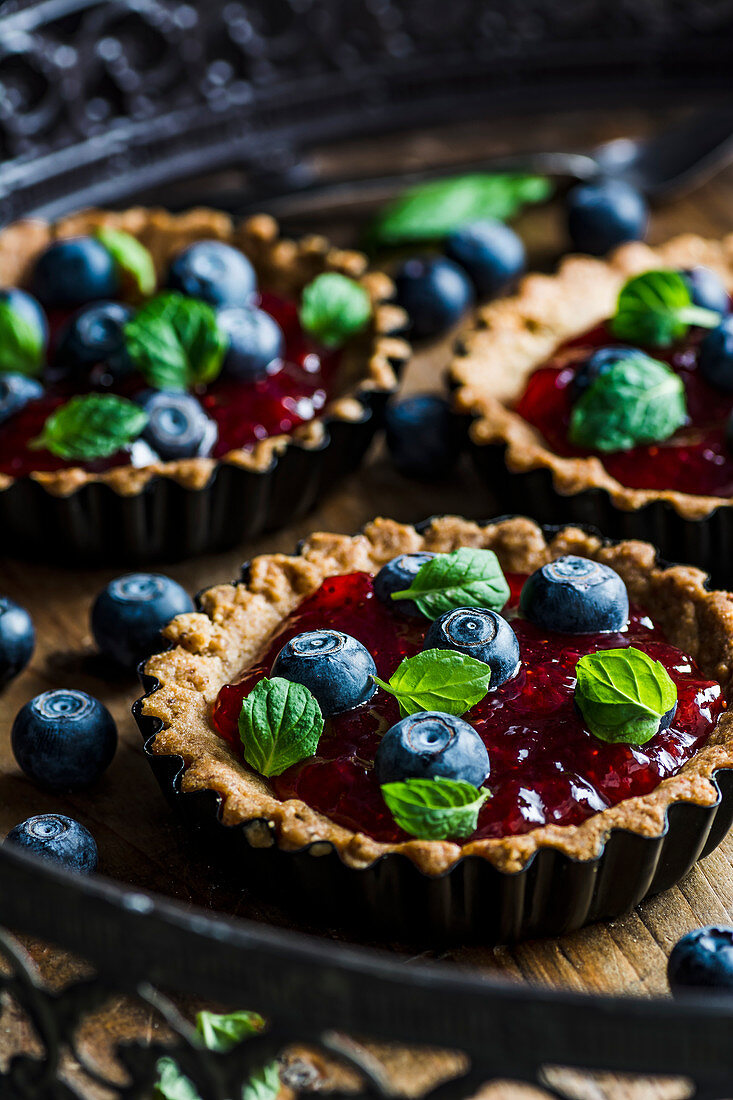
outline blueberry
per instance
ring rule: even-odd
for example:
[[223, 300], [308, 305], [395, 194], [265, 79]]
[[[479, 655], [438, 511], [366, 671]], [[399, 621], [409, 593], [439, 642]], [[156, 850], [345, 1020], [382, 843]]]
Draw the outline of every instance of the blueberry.
[[620, 576], [610, 567], [583, 557], [566, 555], [541, 567], [528, 577], [523, 586], [520, 598], [520, 608], [525, 617], [543, 628], [558, 632], [580, 634], [623, 630], [628, 621], [629, 603], [626, 588]]
[[163, 627], [174, 617], [194, 610], [194, 604], [187, 592], [175, 581], [165, 575], [146, 573], [131, 573], [119, 577], [110, 582], [95, 599], [91, 614], [91, 627], [95, 642], [100, 652], [123, 667], [133, 670], [139, 662], [149, 656], [163, 644], [160, 634]]
[[98, 853], [94, 838], [88, 830], [74, 819], [57, 814], [45, 814], [31, 817], [13, 828], [7, 835], [6, 842], [24, 848], [40, 857], [61, 865], [69, 870], [84, 873], [92, 873], [97, 869]]
[[124, 334], [124, 325], [131, 319], [133, 312], [129, 307], [117, 302], [103, 301], [89, 304], [77, 312], [62, 329], [53, 362], [69, 371], [84, 373], [97, 364], [107, 364], [114, 375], [121, 375], [132, 370], [132, 365], [127, 355]]
[[483, 220], [463, 226], [449, 234], [446, 244], [446, 253], [449, 258], [459, 264], [467, 273], [479, 298], [488, 299], [506, 291], [524, 270], [526, 265], [526, 254], [522, 240], [510, 227], [497, 220]]
[[388, 562], [379, 570], [374, 579], [374, 591], [377, 598], [391, 610], [415, 617], [423, 617], [415, 602], [408, 599], [392, 600], [392, 593], [403, 591], [411, 586], [420, 567], [436, 555], [429, 552], [413, 552], [399, 555]]
[[45, 349], [48, 339], [48, 323], [44, 312], [38, 301], [28, 293], [18, 288], [1, 288], [0, 293], [0, 302], [4, 303], [33, 328], [41, 337], [42, 343]]
[[667, 971], [670, 988], [675, 995], [696, 989], [702, 990], [717, 989], [733, 992], [733, 928], [712, 925], [691, 931], [680, 939], [670, 954]]
[[408, 477], [429, 480], [448, 475], [455, 465], [460, 453], [463, 440], [459, 421], [452, 413], [449, 403], [439, 396], [430, 394], [418, 394], [393, 403], [387, 407], [385, 422], [387, 445], [392, 463], [398, 471]]
[[32, 277], [32, 290], [46, 308], [73, 308], [90, 302], [114, 298], [119, 288], [119, 280], [116, 265], [109, 251], [96, 239], [89, 237], [77, 237], [55, 241], [38, 257]]
[[712, 269], [702, 266], [697, 266], [690, 269], [682, 269], [681, 274], [688, 287], [694, 305], [726, 315], [730, 312], [730, 301], [727, 289], [718, 275]]
[[170, 461], [197, 456], [210, 455], [218, 435], [217, 423], [208, 417], [198, 400], [192, 395], [184, 392], [146, 391], [135, 398], [149, 415], [149, 421], [141, 436], [159, 457], [166, 461]]
[[644, 353], [634, 347], [620, 346], [604, 346], [596, 349], [583, 361], [576, 367], [576, 371], [573, 381], [573, 391], [577, 400], [601, 375], [611, 370], [614, 365], [622, 360], [643, 357]]
[[727, 393], [733, 392], [733, 316], [728, 316], [714, 329], [707, 334], [700, 345], [698, 368], [703, 378], [713, 386]]
[[367, 701], [374, 694], [376, 687], [371, 677], [376, 674], [376, 666], [370, 653], [359, 641], [347, 634], [331, 629], [323, 629], [300, 633], [283, 646], [273, 663], [271, 675], [303, 684], [312, 692], [325, 716], [331, 716], [354, 708]]
[[31, 617], [27, 611], [9, 598], [0, 596], [0, 687], [5, 685], [26, 667], [32, 655], [35, 644], [35, 631]]
[[456, 324], [473, 302], [473, 289], [465, 272], [453, 261], [440, 256], [424, 256], [406, 260], [394, 275], [397, 302], [407, 311], [412, 335], [417, 339], [433, 338], [442, 335]]
[[431, 624], [424, 641], [424, 650], [439, 649], [455, 650], [488, 664], [491, 670], [490, 688], [496, 688], [516, 674], [520, 664], [519, 642], [512, 628], [504, 618], [493, 611], [480, 608], [462, 607], [445, 612]]
[[606, 180], [579, 184], [570, 190], [566, 199], [566, 209], [569, 234], [574, 248], [579, 251], [601, 256], [624, 241], [644, 239], [648, 223], [648, 206], [643, 196], [627, 183], [619, 180]]
[[54, 790], [82, 788], [94, 783], [108, 767], [114, 755], [117, 743], [117, 730], [112, 716], [102, 703], [82, 691], [70, 689], [57, 689], [40, 694], [23, 706], [16, 716], [11, 733], [12, 749], [19, 766], [38, 785]]
[[276, 321], [266, 311], [244, 307], [233, 307], [218, 311], [217, 318], [219, 325], [229, 338], [229, 344], [223, 364], [223, 374], [239, 381], [250, 382], [266, 376], [270, 365], [282, 358], [285, 345], [284, 335]]
[[375, 754], [374, 767], [377, 780], [381, 784], [412, 778], [446, 778], [465, 781], [480, 788], [490, 773], [489, 755], [485, 745], [473, 727], [461, 718], [435, 711], [423, 711], [405, 717], [389, 729], [382, 739]]
[[244, 306], [250, 303], [255, 295], [257, 283], [253, 266], [244, 254], [231, 246], [216, 240], [202, 240], [192, 244], [177, 255], [170, 265], [167, 282], [169, 288], [206, 302], [216, 308]]
[[0, 424], [21, 410], [28, 402], [38, 399], [43, 396], [44, 391], [43, 387], [38, 381], [20, 373], [6, 372], [0, 374]]

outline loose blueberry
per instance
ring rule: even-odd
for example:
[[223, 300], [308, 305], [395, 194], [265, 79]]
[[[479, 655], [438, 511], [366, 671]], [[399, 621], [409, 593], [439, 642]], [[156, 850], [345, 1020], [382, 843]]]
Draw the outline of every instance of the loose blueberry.
[[677, 995], [696, 990], [718, 989], [733, 992], [733, 928], [712, 925], [694, 930], [681, 938], [670, 954], [667, 971], [670, 988], [673, 994]]
[[35, 644], [35, 631], [31, 617], [27, 611], [9, 598], [0, 596], [0, 688], [6, 684], [25, 668], [32, 656]]
[[702, 266], [697, 266], [690, 269], [686, 269], [681, 272], [683, 278], [688, 287], [694, 305], [717, 312], [724, 316], [730, 312], [730, 301], [727, 289], [718, 275], [712, 269]]
[[102, 703], [83, 692], [71, 689], [57, 689], [38, 695], [20, 710], [13, 724], [11, 738], [13, 752], [20, 767], [38, 785], [52, 790], [77, 789], [88, 786], [101, 777], [113, 758], [117, 743], [117, 730], [111, 715]]
[[700, 346], [698, 368], [703, 378], [713, 386], [725, 392], [733, 392], [733, 316], [727, 316], [719, 326], [708, 333], [703, 340]]
[[427, 339], [442, 335], [456, 324], [473, 302], [473, 289], [465, 272], [453, 261], [440, 256], [426, 256], [410, 259], [403, 263], [396, 273], [394, 278], [397, 302], [407, 311], [412, 335], [417, 339]]
[[95, 599], [91, 614], [91, 627], [95, 642], [100, 652], [125, 668], [133, 670], [139, 662], [152, 654], [162, 645], [161, 630], [174, 616], [194, 610], [194, 604], [187, 592], [171, 578], [159, 574], [143, 573], [131, 573], [119, 577], [110, 582]]
[[39, 302], [28, 293], [18, 288], [1, 288], [0, 293], [0, 302], [6, 303], [12, 310], [32, 327], [36, 332], [40, 333], [44, 349], [48, 340], [48, 323], [44, 312]]
[[415, 617], [423, 617], [415, 602], [407, 599], [393, 600], [391, 594], [408, 589], [412, 584], [421, 566], [436, 555], [429, 552], [416, 552], [398, 555], [383, 566], [374, 578], [374, 592], [378, 599], [392, 611]]
[[230, 338], [222, 369], [223, 374], [239, 381], [250, 382], [265, 377], [270, 367], [282, 358], [285, 345], [285, 338], [278, 324], [269, 314], [262, 310], [242, 307], [224, 309], [218, 312], [217, 319], [220, 327]]
[[583, 557], [566, 555], [539, 568], [525, 581], [520, 598], [520, 609], [526, 618], [545, 629], [563, 633], [581, 634], [622, 630], [628, 622], [629, 604], [626, 588], [620, 576], [610, 567]]
[[31, 817], [13, 828], [7, 835], [6, 842], [23, 848], [38, 856], [59, 864], [69, 870], [84, 873], [91, 873], [96, 870], [98, 861], [97, 846], [93, 837], [87, 829], [72, 818], [56, 814], [45, 814]]
[[566, 209], [569, 234], [574, 248], [579, 251], [601, 256], [624, 241], [644, 239], [648, 223], [648, 206], [643, 196], [628, 184], [618, 179], [580, 184], [569, 190], [566, 200]]
[[46, 308], [73, 308], [90, 302], [114, 298], [119, 289], [119, 280], [116, 265], [110, 253], [98, 240], [90, 237], [78, 237], [55, 241], [38, 257], [32, 277], [32, 290]]
[[440, 712], [428, 711], [415, 713], [402, 719], [387, 731], [379, 744], [375, 755], [374, 766], [377, 780], [381, 784], [412, 778], [445, 778], [464, 781], [480, 787], [488, 777], [490, 770], [489, 756], [485, 745], [472, 726], [460, 718]]
[[449, 403], [439, 396], [430, 394], [418, 394], [388, 405], [385, 419], [386, 441], [392, 463], [399, 472], [409, 477], [428, 480], [448, 475], [455, 465], [460, 453], [462, 444], [462, 433], [459, 422], [452, 412]]
[[218, 435], [217, 423], [208, 417], [198, 400], [192, 395], [184, 392], [146, 391], [135, 398], [148, 414], [149, 421], [141, 436], [159, 457], [166, 461], [170, 461], [197, 456], [210, 455]]
[[510, 227], [497, 220], [484, 220], [463, 226], [449, 235], [446, 244], [446, 255], [466, 271], [473, 284], [477, 297], [487, 299], [504, 292], [519, 276], [526, 267], [526, 254], [522, 240]]
[[491, 672], [490, 688], [496, 688], [516, 674], [520, 664], [519, 642], [510, 624], [494, 611], [480, 608], [462, 607], [447, 611], [432, 623], [426, 635], [423, 650], [452, 649], [465, 654], [489, 665]]
[[376, 687], [371, 677], [376, 674], [376, 666], [370, 653], [359, 641], [347, 634], [332, 629], [323, 629], [301, 633], [285, 644], [275, 659], [271, 674], [302, 684], [313, 693], [325, 717], [335, 715], [354, 708], [365, 702], [373, 695]]
[[251, 263], [239, 250], [217, 240], [203, 240], [186, 247], [172, 262], [169, 269], [167, 284], [169, 288], [202, 300], [217, 308], [246, 306], [252, 301], [256, 291], [256, 275]]
[[26, 404], [43, 396], [44, 391], [43, 387], [38, 381], [20, 373], [8, 372], [1, 372], [0, 377], [0, 425], [22, 409]]
[[607, 346], [598, 348], [577, 366], [575, 375], [573, 379], [573, 391], [576, 398], [580, 397], [601, 375], [609, 371], [616, 363], [626, 359], [638, 358], [645, 353], [632, 347], [622, 346]]
[[116, 377], [132, 371], [132, 365], [127, 355], [124, 334], [124, 325], [131, 319], [133, 311], [122, 303], [103, 301], [85, 306], [70, 319], [62, 330], [53, 363], [69, 372], [87, 373], [90, 368], [98, 364], [105, 364]]

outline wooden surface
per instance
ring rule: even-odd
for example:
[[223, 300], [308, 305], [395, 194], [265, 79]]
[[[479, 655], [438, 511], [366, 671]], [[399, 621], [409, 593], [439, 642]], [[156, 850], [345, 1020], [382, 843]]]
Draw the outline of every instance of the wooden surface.
[[[139, 734], [128, 712], [138, 684], [115, 673], [95, 654], [88, 627], [90, 601], [115, 572], [103, 569], [79, 572], [6, 559], [0, 563], [0, 590], [26, 606], [34, 616], [39, 641], [31, 666], [0, 697], [0, 835], [30, 814], [57, 810], [75, 816], [90, 828], [99, 843], [102, 874], [195, 904], [343, 938], [342, 931], [310, 927], [307, 912], [284, 913], [246, 894], [232, 896], [203, 858], [191, 851], [181, 827], [171, 816], [142, 754]], [[617, 992], [637, 996], [666, 993], [665, 965], [669, 949], [681, 934], [700, 923], [733, 920], [733, 837], [729, 839], [677, 888], [649, 902], [625, 918], [557, 939], [497, 948], [475, 947], [424, 953], [517, 980], [580, 990]], [[424, 487], [392, 473], [378, 445], [362, 470], [347, 481], [305, 521], [233, 552], [165, 568], [190, 591], [237, 576], [241, 561], [261, 551], [292, 550], [300, 537], [317, 528], [353, 532], [378, 513], [413, 522], [435, 513], [453, 511], [478, 518], [492, 515], [492, 499], [465, 465], [454, 480]], [[121, 744], [109, 772], [92, 792], [66, 797], [41, 792], [17, 770], [10, 749], [9, 728], [19, 707], [36, 693], [58, 686], [73, 686], [96, 695], [110, 707], [118, 723]], [[733, 170], [726, 171], [697, 191], [655, 211], [650, 240], [659, 241], [683, 229], [714, 236], [733, 230]], [[380, 155], [405, 167], [444, 157], [458, 138], [468, 150], [505, 146], [510, 139], [486, 125], [447, 135], [438, 133], [385, 144]], [[529, 212], [519, 224], [536, 266], [551, 266], [564, 245], [559, 205]], [[523, 130], [523, 144], [581, 144], [593, 136], [622, 133], [627, 122], [570, 118]], [[591, 1084], [585, 1077], [581, 1083], [564, 1080], [573, 1095], [593, 1097], [669, 1097], [680, 1095], [678, 1085], [642, 1083], [636, 1086], [600, 1079]], [[158, 1024], [138, 1009], [122, 1003], [90, 1029], [90, 1047], [102, 1058], [112, 1031], [130, 1033], [143, 1026], [150, 1032]], [[437, 389], [448, 355], [447, 343], [417, 355], [406, 376], [405, 389]], [[440, 1070], [438, 1062], [385, 1052], [401, 1083], [416, 1091]], [[34, 955], [50, 980], [61, 982], [74, 972], [73, 963], [52, 949], [34, 945]], [[0, 1059], [31, 1043], [22, 1020], [9, 1016], [0, 1033]], [[348, 210], [332, 218], [333, 235], [345, 242], [354, 234]], [[294, 228], [323, 227], [329, 220], [319, 212], [289, 218]], [[537, 1094], [515, 1085], [487, 1093], [519, 1099]], [[635, 118], [633, 126], [648, 126], [649, 119]], [[358, 153], [369, 164], [369, 150]]]

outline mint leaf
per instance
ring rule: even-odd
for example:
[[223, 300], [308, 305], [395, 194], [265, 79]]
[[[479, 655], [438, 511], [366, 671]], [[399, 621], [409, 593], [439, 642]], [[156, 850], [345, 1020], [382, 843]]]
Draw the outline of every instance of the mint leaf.
[[381, 790], [385, 801], [397, 824], [406, 832], [418, 838], [431, 840], [468, 837], [476, 830], [480, 808], [491, 793], [485, 788], [479, 789], [467, 782], [441, 778], [435, 779], [414, 778], [382, 785]]
[[280, 1072], [277, 1062], [270, 1062], [262, 1070], [252, 1073], [248, 1081], [242, 1089], [242, 1100], [275, 1100], [280, 1090]]
[[123, 281], [129, 281], [141, 295], [150, 296], [155, 290], [157, 281], [155, 269], [151, 254], [140, 241], [129, 233], [101, 225], [95, 232], [96, 238], [103, 244], [114, 260]]
[[193, 1082], [183, 1074], [175, 1060], [169, 1057], [163, 1057], [158, 1060], [156, 1067], [158, 1078], [153, 1091], [153, 1100], [201, 1100], [199, 1092]]
[[478, 607], [500, 611], [509, 599], [510, 591], [495, 553], [490, 550], [464, 547], [450, 553], [437, 555], [422, 565], [408, 589], [392, 594], [392, 599], [412, 599], [427, 618], [434, 619], [444, 612], [461, 606]]
[[365, 328], [371, 316], [372, 306], [369, 294], [360, 284], [341, 274], [333, 272], [319, 275], [303, 290], [299, 316], [303, 329], [325, 346], [332, 348], [340, 347], [350, 338]]
[[15, 372], [33, 376], [39, 374], [43, 364], [44, 350], [43, 333], [22, 316], [5, 301], [0, 301], [0, 372]]
[[200, 1011], [196, 1017], [196, 1027], [207, 1049], [222, 1052], [228, 1051], [244, 1039], [262, 1031], [265, 1025], [264, 1019], [257, 1013], [243, 1010], [227, 1014], [218, 1014], [208, 1011]]
[[172, 292], [165, 292], [150, 300], [123, 328], [128, 355], [150, 385], [162, 390], [184, 390], [192, 386], [208, 384], [219, 375], [228, 345], [228, 338], [218, 325], [215, 312], [207, 303]]
[[138, 404], [113, 394], [91, 393], [74, 397], [51, 413], [45, 422], [41, 434], [29, 443], [30, 449], [45, 449], [64, 459], [89, 461], [113, 455], [137, 439], [148, 423], [148, 415]]
[[672, 270], [657, 270], [645, 272], [628, 280], [620, 291], [615, 315], [610, 322], [611, 331], [620, 339], [639, 344], [665, 347], [683, 338], [691, 325], [709, 328], [717, 327], [722, 316], [716, 311], [693, 305], [689, 287], [679, 272]]
[[573, 407], [568, 434], [570, 442], [585, 449], [606, 452], [624, 451], [641, 444], [663, 441], [668, 438], [687, 420], [685, 389], [681, 378], [665, 364], [639, 353], [637, 357], [619, 360], [607, 371], [598, 376]]
[[[206, 1049], [222, 1053], [229, 1051], [241, 1041], [261, 1031], [264, 1027], [264, 1021], [259, 1014], [242, 1010], [228, 1014], [217, 1014], [206, 1011], [199, 1012], [196, 1018], [196, 1026]], [[200, 1095], [194, 1083], [184, 1074], [173, 1058], [166, 1057], [159, 1059], [156, 1067], [159, 1075], [154, 1091], [154, 1100], [200, 1100]], [[275, 1100], [280, 1088], [280, 1077], [278, 1063], [272, 1062], [252, 1074], [241, 1090], [242, 1100]]]
[[644, 744], [658, 732], [662, 718], [673, 716], [677, 703], [677, 689], [663, 665], [641, 650], [633, 647], [598, 651], [582, 657], [576, 665], [575, 701], [590, 732], [603, 741]]
[[402, 717], [425, 710], [435, 710], [457, 716], [462, 715], [487, 695], [491, 672], [489, 665], [465, 654], [449, 650], [427, 650], [403, 660], [387, 684], [376, 676], [372, 677], [379, 686], [397, 699]]
[[471, 222], [491, 218], [506, 220], [515, 215], [525, 204], [545, 201], [552, 193], [552, 184], [544, 177], [515, 174], [470, 173], [466, 175], [433, 181], [410, 188], [387, 206], [378, 217], [372, 229], [372, 238], [376, 244], [390, 246], [408, 242], [441, 239], [456, 229]]
[[294, 764], [315, 754], [324, 725], [323, 715], [316, 699], [306, 686], [279, 677], [261, 680], [243, 701], [239, 721], [239, 731], [247, 763], [260, 774], [268, 777], [278, 775]]

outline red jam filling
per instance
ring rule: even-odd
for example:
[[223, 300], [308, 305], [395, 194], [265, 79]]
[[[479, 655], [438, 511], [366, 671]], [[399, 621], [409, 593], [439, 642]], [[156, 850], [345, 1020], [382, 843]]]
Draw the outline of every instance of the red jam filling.
[[[246, 449], [262, 439], [289, 432], [318, 415], [329, 398], [340, 361], [340, 353], [325, 350], [307, 337], [299, 324], [297, 303], [264, 292], [258, 305], [277, 321], [285, 335], [285, 353], [280, 368], [261, 380], [248, 383], [219, 378], [197, 395], [208, 416], [217, 422], [219, 435], [212, 455], [219, 457], [234, 449]], [[107, 458], [85, 463], [63, 459], [45, 450], [29, 450], [28, 443], [38, 436], [51, 412], [75, 394], [89, 391], [93, 386], [79, 387], [63, 381], [45, 382], [46, 392], [43, 397], [28, 404], [0, 426], [0, 472], [17, 478], [38, 471], [51, 471], [70, 466], [81, 466], [90, 471], [98, 472], [131, 462], [130, 450], [126, 449]], [[146, 388], [144, 380], [137, 374], [110, 389], [102, 384], [97, 387], [100, 391], [117, 392], [129, 397]], [[57, 333], [65, 318], [56, 315], [51, 320], [52, 331]]]
[[[642, 609], [634, 607], [625, 632], [587, 636], [549, 633], [518, 617], [517, 604], [524, 577], [509, 574], [512, 595], [505, 610], [519, 639], [522, 665], [517, 676], [490, 693], [464, 716], [483, 738], [491, 757], [490, 796], [482, 809], [474, 838], [519, 835], [544, 824], [573, 825], [626, 798], [648, 793], [691, 758], [707, 740], [725, 704], [719, 684], [704, 679], [690, 657], [671, 645]], [[278, 798], [298, 798], [336, 822], [386, 842], [407, 838], [388, 812], [373, 774], [373, 761], [380, 738], [400, 717], [395, 699], [379, 689], [367, 704], [328, 720], [316, 756], [294, 766], [272, 781]], [[213, 710], [213, 722], [220, 735], [240, 753], [237, 725], [243, 699], [269, 670], [282, 645], [298, 633], [327, 626], [353, 635], [371, 651], [381, 679], [388, 679], [401, 660], [420, 651], [429, 621], [397, 616], [376, 599], [370, 574], [356, 573], [329, 578], [281, 624], [261, 662], [221, 690]], [[603, 743], [587, 731], [573, 704], [575, 664], [582, 655], [598, 650], [635, 645], [663, 664], [678, 688], [678, 705], [674, 723], [642, 746]]]
[[533, 373], [515, 410], [539, 431], [554, 452], [562, 456], [596, 455], [610, 475], [629, 488], [658, 490], [671, 489], [686, 493], [724, 497], [733, 496], [733, 457], [725, 442], [726, 423], [733, 406], [733, 396], [711, 386], [697, 372], [697, 363], [700, 332], [694, 332], [684, 341], [669, 349], [645, 349], [653, 357], [667, 362], [684, 379], [689, 421], [666, 441], [609, 454], [581, 450], [568, 442], [568, 432], [573, 403], [572, 382], [576, 363], [581, 362], [596, 347], [620, 343], [604, 325], [565, 345], [550, 362]]

